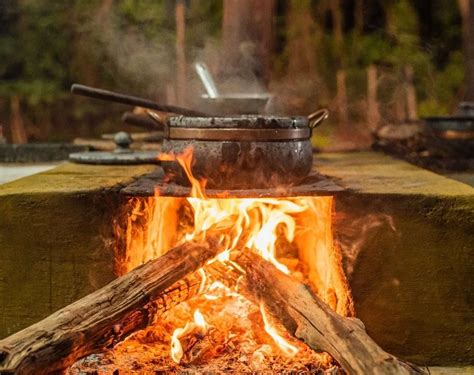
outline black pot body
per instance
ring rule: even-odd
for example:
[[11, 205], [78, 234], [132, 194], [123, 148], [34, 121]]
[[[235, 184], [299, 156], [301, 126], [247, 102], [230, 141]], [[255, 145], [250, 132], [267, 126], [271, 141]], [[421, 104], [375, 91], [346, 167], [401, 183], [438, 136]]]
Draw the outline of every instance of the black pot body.
[[[305, 139], [278, 141], [247, 141], [233, 140], [229, 141], [164, 139], [162, 148], [163, 152], [169, 152], [180, 153], [190, 145], [193, 149], [192, 174], [199, 179], [207, 179], [207, 188], [222, 189], [244, 189], [286, 186], [299, 183], [309, 174], [312, 166], [312, 147], [309, 137]], [[304, 117], [296, 117], [248, 116], [199, 118], [185, 117], [171, 117], [168, 126], [173, 127], [207, 128], [287, 129], [308, 128], [308, 120]], [[162, 166], [167, 173], [172, 173], [176, 182], [183, 184], [190, 184], [180, 165], [169, 163]]]
[[[309, 140], [274, 142], [206, 141], [185, 140], [164, 140], [162, 151], [178, 153], [192, 145], [193, 150], [193, 156], [192, 173], [197, 179], [207, 179], [207, 187], [218, 189], [243, 189], [272, 187], [289, 185], [298, 183], [309, 174], [312, 164], [312, 147]], [[167, 173], [171, 173], [179, 184], [190, 184], [180, 165], [169, 163], [163, 166]]]

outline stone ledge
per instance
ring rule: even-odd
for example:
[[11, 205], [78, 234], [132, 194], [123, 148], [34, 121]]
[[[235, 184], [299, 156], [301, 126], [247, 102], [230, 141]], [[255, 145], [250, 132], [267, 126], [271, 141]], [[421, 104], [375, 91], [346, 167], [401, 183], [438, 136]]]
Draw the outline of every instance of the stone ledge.
[[377, 152], [355, 152], [351, 153], [329, 153], [315, 154], [314, 168], [323, 174], [334, 178], [345, 188], [361, 194], [406, 195], [416, 195], [428, 197], [472, 197], [474, 193], [474, 188], [468, 185], [417, 167], [405, 162]]
[[315, 155], [315, 166], [322, 174], [336, 179], [337, 183], [348, 190], [336, 198], [335, 235], [343, 250], [345, 267], [354, 297], [356, 313], [366, 326], [368, 333], [386, 350], [405, 359], [425, 365], [474, 364], [474, 188], [462, 183], [377, 153], [356, 153]]
[[[377, 153], [356, 153], [315, 155], [315, 168], [347, 189], [336, 198], [335, 234], [346, 255], [345, 264], [355, 300], [357, 314], [364, 322], [370, 335], [386, 350], [422, 365], [474, 364], [474, 188]], [[96, 166], [65, 164], [53, 170], [0, 186], [0, 248], [3, 260], [0, 264], [0, 338], [34, 322], [113, 279], [112, 221], [115, 210], [121, 205], [118, 190], [140, 176], [151, 172], [157, 166]]]
[[0, 249], [2, 260], [0, 264], [0, 338], [31, 324], [100, 287], [114, 278], [114, 255], [111, 246], [113, 213], [120, 204], [116, 190], [132, 181], [136, 177], [149, 171], [155, 166], [112, 167], [65, 164], [52, 170], [10, 182], [0, 186]]
[[117, 166], [106, 166], [66, 163], [51, 170], [7, 183], [0, 186], [0, 197], [5, 195], [16, 194], [61, 193], [77, 193], [90, 192], [108, 189], [119, 185], [123, 186], [128, 184], [138, 177], [152, 171], [157, 166], [151, 165]]

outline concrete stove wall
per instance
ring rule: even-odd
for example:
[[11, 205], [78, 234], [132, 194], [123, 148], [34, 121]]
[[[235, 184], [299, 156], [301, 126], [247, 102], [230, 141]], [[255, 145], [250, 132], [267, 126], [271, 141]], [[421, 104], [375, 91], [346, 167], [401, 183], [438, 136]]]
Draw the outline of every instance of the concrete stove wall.
[[419, 364], [474, 364], [474, 188], [379, 154], [371, 153], [355, 153], [351, 154], [331, 154], [316, 156], [316, 166], [322, 173], [332, 177], [342, 186], [352, 190], [336, 198], [336, 236], [346, 254], [345, 265], [354, 298], [356, 314], [364, 323], [369, 334], [386, 350], [396, 355]]
[[37, 321], [105, 284], [115, 277], [113, 270], [114, 260], [113, 249], [109, 246], [112, 235], [112, 216], [117, 203], [118, 189], [136, 176], [150, 171], [153, 167], [149, 166], [133, 167], [111, 167], [65, 164], [49, 171], [0, 185], [0, 339]]
[[[376, 153], [315, 155], [315, 168], [349, 190], [336, 198], [336, 235], [347, 252], [352, 243], [359, 254], [355, 262], [345, 261], [358, 315], [366, 325], [369, 334], [383, 347], [394, 354], [422, 365], [474, 363], [474, 188]], [[111, 236], [111, 222], [117, 197], [116, 191], [135, 177], [150, 172], [154, 166], [130, 167], [104, 167], [66, 164], [57, 169], [0, 186], [0, 338], [35, 322], [113, 279], [113, 252], [103, 240]], [[380, 219], [375, 225], [365, 225]]]

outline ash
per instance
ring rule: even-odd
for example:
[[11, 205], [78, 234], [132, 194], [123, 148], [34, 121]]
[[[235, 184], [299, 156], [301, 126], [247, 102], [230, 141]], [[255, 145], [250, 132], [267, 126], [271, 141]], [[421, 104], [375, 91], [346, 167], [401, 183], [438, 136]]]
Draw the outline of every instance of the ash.
[[[275, 325], [282, 336], [298, 349], [298, 353], [291, 357], [282, 352], [273, 340], [265, 331], [259, 308], [237, 294], [223, 294], [214, 299], [202, 295], [181, 304], [166, 313], [153, 325], [133, 335], [111, 350], [101, 354], [91, 355], [78, 361], [66, 373], [70, 375], [104, 374], [246, 374], [343, 374], [342, 370], [334, 364], [327, 354], [314, 352], [304, 344], [289, 336], [282, 327]], [[184, 348], [184, 355], [179, 365], [173, 361], [170, 354], [170, 343], [173, 332], [176, 328], [184, 326], [193, 319], [193, 313], [197, 308], [201, 311], [210, 329], [205, 336], [196, 336], [187, 342], [193, 342], [193, 348]]]

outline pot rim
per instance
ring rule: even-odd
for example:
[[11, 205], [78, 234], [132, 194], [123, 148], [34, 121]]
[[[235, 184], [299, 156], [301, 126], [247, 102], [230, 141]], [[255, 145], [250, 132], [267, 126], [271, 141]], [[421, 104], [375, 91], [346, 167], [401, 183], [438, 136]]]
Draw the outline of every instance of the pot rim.
[[307, 117], [301, 116], [295, 116], [291, 117], [281, 116], [249, 115], [233, 115], [229, 116], [194, 117], [184, 116], [170, 116], [167, 120], [169, 127], [184, 128], [211, 128], [216, 129], [223, 128], [246, 129], [291, 129], [308, 128], [309, 121]]
[[280, 128], [276, 129], [270, 128], [206, 128], [170, 127], [168, 136], [166, 138], [170, 140], [185, 140], [208, 141], [224, 141], [247, 142], [259, 142], [282, 141], [306, 141], [310, 139], [312, 131], [309, 127], [305, 128]]

